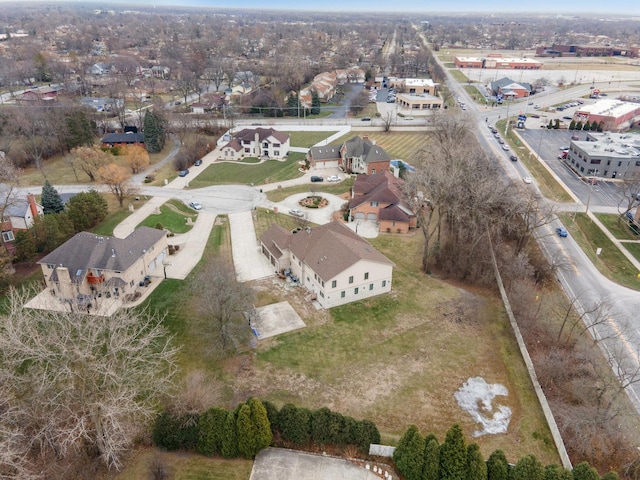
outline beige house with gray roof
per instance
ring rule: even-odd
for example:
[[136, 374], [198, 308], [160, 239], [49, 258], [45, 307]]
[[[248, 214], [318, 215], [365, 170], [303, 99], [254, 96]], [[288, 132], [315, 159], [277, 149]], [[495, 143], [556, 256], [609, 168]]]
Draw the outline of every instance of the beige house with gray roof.
[[140, 227], [124, 239], [102, 236], [87, 232], [80, 232], [38, 262], [41, 266], [46, 284], [52, 295], [65, 302], [85, 306], [95, 295], [118, 296], [134, 293], [146, 276], [163, 276], [163, 262], [167, 255], [168, 245], [165, 231], [146, 227]]
[[301, 230], [295, 234], [278, 225], [273, 225], [260, 238], [263, 253], [278, 272], [288, 269], [299, 279], [300, 285], [312, 293], [313, 298], [324, 308], [329, 308], [390, 292], [394, 263], [343, 224], [339, 222], [332, 222], [325, 225]]

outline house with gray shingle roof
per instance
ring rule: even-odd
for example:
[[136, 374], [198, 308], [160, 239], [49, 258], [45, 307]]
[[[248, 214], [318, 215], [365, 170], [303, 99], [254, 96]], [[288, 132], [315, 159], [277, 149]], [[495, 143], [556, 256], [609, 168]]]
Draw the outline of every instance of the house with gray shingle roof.
[[365, 174], [370, 175], [390, 170], [390, 157], [384, 149], [366, 137], [355, 136], [344, 143], [340, 150], [341, 162], [341, 167], [348, 173]]
[[65, 301], [73, 303], [89, 296], [108, 294], [119, 295], [133, 293], [147, 275], [162, 275], [162, 267], [168, 251], [166, 231], [145, 227], [140, 227], [123, 239], [98, 235], [87, 232], [79, 233], [39, 261], [43, 272], [46, 285], [53, 295]]
[[352, 196], [349, 202], [350, 218], [354, 220], [369, 220], [376, 221], [380, 232], [399, 233], [406, 233], [417, 227], [417, 217], [410, 207], [404, 200], [404, 196], [400, 185], [404, 182], [387, 171], [371, 175], [361, 175], [357, 177], [352, 188]]
[[272, 225], [260, 238], [262, 251], [278, 273], [288, 268], [298, 278], [300, 285], [307, 289], [315, 300], [324, 308], [329, 308], [387, 293], [391, 290], [392, 276], [394, 263], [342, 223], [336, 221], [317, 227], [309, 228], [293, 233], [276, 224]]
[[340, 147], [336, 145], [327, 145], [323, 146], [312, 146], [307, 153], [306, 157], [311, 167], [316, 169], [331, 168], [338, 168], [341, 164]]

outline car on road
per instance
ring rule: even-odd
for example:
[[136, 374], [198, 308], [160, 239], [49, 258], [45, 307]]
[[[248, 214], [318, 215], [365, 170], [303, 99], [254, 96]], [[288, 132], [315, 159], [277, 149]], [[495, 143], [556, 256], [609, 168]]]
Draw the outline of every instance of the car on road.
[[559, 150], [564, 151], [568, 151], [570, 147], [568, 146], [562, 146], [564, 147], [560, 147]]
[[323, 182], [323, 177], [319, 176], [311, 176], [310, 181], [313, 182]]
[[201, 166], [203, 162], [202, 163], [202, 159], [198, 159], [194, 162], [194, 166]]
[[414, 117], [412, 116], [407, 116], [403, 118], [406, 118], [404, 119], [409, 121], [414, 120]]
[[533, 102], [528, 102], [528, 105], [532, 105], [535, 103]]
[[498, 134], [498, 130], [494, 127], [493, 126], [491, 130], [494, 135], [497, 134]]
[[196, 210], [200, 210], [202, 209], [202, 205], [200, 203], [196, 201], [193, 201], [189, 203], [189, 205], [190, 207]]
[[572, 135], [571, 139], [575, 141], [575, 140], [579, 140], [579, 139], [578, 135], [574, 135], [576, 134]]
[[336, 175], [332, 175], [328, 177], [327, 176], [327, 181], [330, 182], [339, 182], [341, 179], [341, 177]]
[[505, 142], [504, 139], [500, 138], [498, 138], [498, 143], [502, 145], [506, 143]]
[[184, 169], [180, 171], [178, 175], [180, 176], [178, 177], [185, 177], [189, 174], [189, 170], [188, 169]]
[[360, 120], [363, 121], [371, 121], [371, 118], [369, 117], [364, 117]]
[[565, 120], [573, 120], [573, 117], [569, 116], [563, 116], [562, 118]]
[[512, 154], [511, 156], [510, 154], [510, 159], [512, 162], [516, 162], [518, 161], [518, 157], [516, 155]]
[[540, 109], [541, 108], [540, 105], [536, 105], [538, 104], [534, 105], [534, 109]]
[[567, 237], [568, 235], [568, 234], [567, 230], [563, 227], [557, 227], [556, 230], [557, 235], [561, 237]]
[[505, 151], [509, 151], [509, 146], [507, 144], [503, 144], [502, 147], [503, 150]]
[[289, 214], [298, 217], [303, 217], [304, 215], [304, 214], [301, 210], [297, 209], [291, 209], [290, 211], [289, 209]]
[[531, 184], [532, 182], [532, 181], [531, 177], [527, 176], [523, 178], [524, 183], [527, 184]]

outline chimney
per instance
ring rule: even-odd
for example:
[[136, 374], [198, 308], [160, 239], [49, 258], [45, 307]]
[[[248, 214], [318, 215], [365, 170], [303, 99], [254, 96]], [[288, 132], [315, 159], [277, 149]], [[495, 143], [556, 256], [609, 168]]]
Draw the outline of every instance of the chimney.
[[68, 269], [61, 265], [56, 268], [58, 280], [58, 289], [62, 298], [74, 298], [73, 290], [73, 286]]
[[38, 215], [38, 211], [34, 195], [29, 193], [27, 196], [27, 199], [33, 218], [36, 218]]
[[362, 139], [364, 140], [362, 141], [368, 141], [369, 139], [368, 135], [363, 135]]

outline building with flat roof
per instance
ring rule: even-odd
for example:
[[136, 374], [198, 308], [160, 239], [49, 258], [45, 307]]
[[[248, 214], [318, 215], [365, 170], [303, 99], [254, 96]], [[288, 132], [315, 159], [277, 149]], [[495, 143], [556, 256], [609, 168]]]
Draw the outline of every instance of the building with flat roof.
[[572, 141], [565, 161], [567, 165], [582, 176], [589, 176], [614, 179], [623, 179], [640, 175], [640, 135], [628, 133], [624, 134], [607, 132], [602, 133], [588, 132], [586, 141]]
[[430, 110], [443, 108], [443, 101], [440, 97], [428, 94], [419, 94], [399, 93], [396, 97], [396, 104], [403, 109], [409, 109], [413, 111], [420, 110]]
[[603, 129], [617, 131], [626, 130], [640, 123], [640, 103], [628, 102], [615, 99], [601, 99], [592, 104], [579, 106], [574, 115], [574, 120], [583, 122], [598, 123], [603, 122]]
[[400, 92], [411, 94], [427, 94], [435, 96], [436, 94], [436, 85], [431, 78], [403, 78], [389, 77], [388, 82], [388, 86], [393, 88]]
[[541, 46], [536, 48], [536, 57], [554, 57], [575, 56], [579, 57], [584, 56], [588, 57], [595, 56], [614, 56], [639, 57], [639, 47], [628, 47], [592, 44], [588, 45], [576, 45], [554, 44], [550, 47], [546, 46]]
[[455, 56], [454, 63], [457, 68], [471, 68], [494, 69], [531, 69], [536, 70], [542, 68], [542, 63], [534, 59], [523, 57], [519, 58], [503, 57], [499, 54], [491, 54], [486, 57], [477, 57]]

